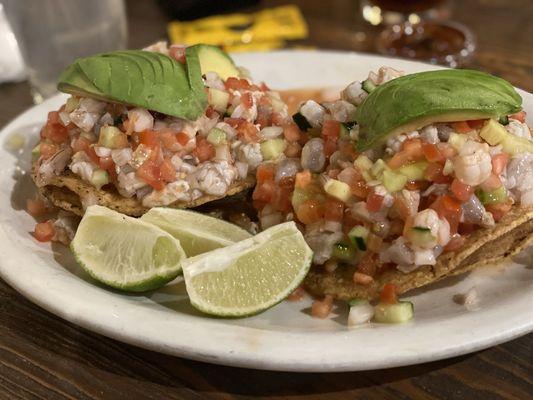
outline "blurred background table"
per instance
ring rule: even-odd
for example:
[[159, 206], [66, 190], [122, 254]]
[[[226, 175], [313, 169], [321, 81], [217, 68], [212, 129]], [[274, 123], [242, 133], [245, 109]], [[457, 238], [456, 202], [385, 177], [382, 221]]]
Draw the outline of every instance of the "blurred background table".
[[[318, 399], [515, 399], [520, 400], [533, 399], [533, 334], [477, 353], [443, 361], [409, 367], [375, 371], [329, 374], [303, 374], [266, 372], [209, 365], [159, 354], [124, 344], [87, 331], [54, 316], [29, 302], [0, 280], [0, 399], [176, 399], [243, 399], [252, 398], [275, 399], [301, 398]], [[529, 91], [533, 90], [533, 2], [529, 0], [451, 0], [452, 18], [468, 26], [477, 36], [478, 48], [470, 66], [494, 73]], [[292, 2], [300, 6], [310, 27], [310, 38], [301, 43], [319, 47], [372, 52], [371, 40], [376, 31], [369, 27], [364, 27], [367, 37], [356, 33], [364, 30], [356, 0], [301, 0]], [[168, 19], [154, 0], [128, 0], [129, 47], [138, 48], [165, 37]], [[19, 113], [32, 105], [28, 85], [24, 83], [0, 85], [0, 126], [4, 125]], [[254, 10], [287, 3], [281, 0], [268, 0], [249, 9]]]

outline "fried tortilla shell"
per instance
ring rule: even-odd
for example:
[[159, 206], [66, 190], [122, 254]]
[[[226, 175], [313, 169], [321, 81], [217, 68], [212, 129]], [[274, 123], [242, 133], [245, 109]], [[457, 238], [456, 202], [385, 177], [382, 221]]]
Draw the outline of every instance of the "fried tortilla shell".
[[333, 295], [336, 299], [346, 300], [354, 298], [374, 299], [378, 297], [383, 286], [387, 283], [395, 284], [400, 294], [416, 288], [430, 284], [448, 276], [460, 274], [479, 267], [497, 264], [533, 245], [533, 207], [525, 208], [515, 207], [497, 223], [495, 227], [478, 230], [469, 236], [463, 246], [457, 251], [445, 253], [437, 258], [437, 264], [433, 266], [425, 266], [409, 273], [403, 273], [397, 270], [389, 270], [379, 276], [370, 284], [366, 286], [354, 283], [353, 276], [357, 266], [341, 267], [328, 274], [322, 266], [315, 266], [306, 277], [305, 286], [308, 291], [316, 296]]
[[[39, 192], [56, 206], [64, 210], [69, 211], [79, 216], [83, 216], [84, 212], [83, 204], [95, 204], [102, 205], [127, 215], [134, 216], [140, 216], [151, 208], [143, 206], [141, 201], [135, 198], [127, 198], [121, 195], [113, 189], [102, 188], [98, 189], [82, 179], [70, 171], [65, 171], [60, 175], [55, 175], [45, 183], [47, 184], [39, 187]], [[245, 180], [234, 182], [224, 196], [204, 195], [191, 202], [177, 201], [167, 206], [169, 207], [180, 208], [192, 208], [239, 193], [252, 187], [255, 183], [253, 178], [250, 177]]]

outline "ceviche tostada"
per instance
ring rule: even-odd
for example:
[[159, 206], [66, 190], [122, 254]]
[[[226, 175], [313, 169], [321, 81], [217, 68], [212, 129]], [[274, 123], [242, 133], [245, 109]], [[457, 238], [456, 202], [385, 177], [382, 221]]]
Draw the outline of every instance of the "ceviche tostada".
[[[72, 95], [58, 111], [51, 112], [33, 154], [33, 178], [44, 200], [62, 209], [59, 217], [38, 223], [34, 232], [37, 240], [69, 243], [78, 262], [91, 276], [111, 287], [128, 291], [154, 290], [183, 273], [191, 303], [205, 313], [223, 316], [247, 316], [264, 310], [285, 298], [297, 301], [306, 291], [317, 297], [312, 306], [312, 316], [326, 318], [337, 299], [349, 302], [349, 325], [367, 322], [404, 322], [413, 317], [413, 304], [396, 300], [398, 294], [486, 264], [498, 263], [533, 244], [533, 142], [519, 95], [507, 81], [475, 70], [442, 70], [407, 75], [386, 66], [347, 86], [334, 101], [304, 100], [292, 117], [280, 95], [263, 84], [253, 83], [243, 70], [236, 67], [229, 56], [216, 47], [204, 45], [185, 47], [158, 44], [144, 50], [108, 53], [77, 60], [63, 73], [58, 88]], [[236, 203], [254, 205], [256, 222], [247, 221], [244, 229], [196, 211], [179, 210], [230, 197], [237, 193], [243, 194]], [[42, 199], [29, 199], [28, 210], [38, 217], [48, 209]], [[84, 217], [78, 227], [71, 213]]]

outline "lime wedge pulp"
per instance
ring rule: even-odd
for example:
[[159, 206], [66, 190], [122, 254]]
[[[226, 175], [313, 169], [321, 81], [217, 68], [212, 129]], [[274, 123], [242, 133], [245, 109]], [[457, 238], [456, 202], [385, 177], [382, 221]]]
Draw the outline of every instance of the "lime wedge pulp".
[[94, 205], [87, 208], [86, 212], [71, 243], [71, 249], [78, 263], [95, 279], [107, 285], [120, 290], [137, 292], [155, 289], [174, 279], [181, 271], [181, 264], [186, 256], [178, 240], [164, 230], [135, 218], [130, 217], [101, 206]]
[[179, 240], [187, 256], [191, 257], [250, 238], [251, 234], [235, 225], [220, 219], [201, 214], [197, 212], [179, 209], [165, 208], [153, 208], [141, 217], [142, 221], [155, 225], [164, 230]]
[[273, 227], [255, 236], [229, 246], [187, 259], [183, 264], [183, 271], [188, 294], [192, 305], [201, 311], [212, 315], [232, 317], [252, 315], [264, 310], [278, 303], [291, 293], [301, 283], [311, 266], [312, 252], [294, 223], [288, 222]]

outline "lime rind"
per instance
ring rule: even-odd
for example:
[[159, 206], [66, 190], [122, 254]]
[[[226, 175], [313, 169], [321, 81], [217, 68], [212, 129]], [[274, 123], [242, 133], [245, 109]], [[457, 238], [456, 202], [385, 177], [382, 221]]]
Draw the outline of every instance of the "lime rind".
[[79, 226], [75, 237], [71, 243], [71, 249], [76, 260], [87, 273], [96, 280], [113, 288], [125, 291], [140, 292], [157, 289], [175, 278], [181, 271], [181, 263], [186, 256], [179, 242], [171, 235], [155, 226], [100, 206], [91, 206], [87, 210]]
[[311, 266], [312, 252], [293, 222], [288, 222], [269, 229], [253, 237], [230, 246], [188, 259], [182, 264], [188, 294], [192, 305], [203, 313], [224, 317], [244, 317], [259, 313], [277, 304], [285, 298], [301, 284]]

